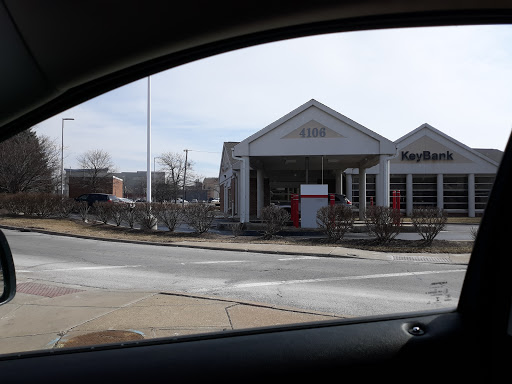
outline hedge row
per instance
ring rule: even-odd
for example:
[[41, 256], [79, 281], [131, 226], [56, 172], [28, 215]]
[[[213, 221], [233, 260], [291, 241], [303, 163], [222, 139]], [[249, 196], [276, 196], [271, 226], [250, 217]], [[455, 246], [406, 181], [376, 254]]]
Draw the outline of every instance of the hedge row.
[[189, 204], [183, 208], [181, 204], [163, 203], [138, 203], [134, 204], [105, 202], [96, 202], [91, 208], [87, 202], [78, 202], [71, 198], [64, 198], [59, 195], [43, 193], [20, 193], [16, 194], [0, 194], [0, 208], [12, 215], [36, 216], [46, 218], [52, 217], [63, 218], [69, 217], [71, 213], [78, 213], [85, 222], [92, 216], [103, 223], [114, 222], [118, 227], [124, 222], [131, 228], [138, 223], [142, 229], [153, 229], [157, 223], [163, 224], [172, 232], [180, 223], [186, 223], [198, 233], [205, 233], [211, 228], [215, 213], [215, 207], [207, 204]]

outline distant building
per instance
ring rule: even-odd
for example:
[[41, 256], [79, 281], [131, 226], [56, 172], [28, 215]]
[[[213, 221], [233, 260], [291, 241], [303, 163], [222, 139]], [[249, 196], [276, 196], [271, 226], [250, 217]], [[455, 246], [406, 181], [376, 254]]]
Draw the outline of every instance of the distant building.
[[106, 169], [101, 171], [96, 174], [90, 169], [65, 169], [66, 178], [65, 195], [74, 198], [86, 193], [90, 193], [92, 192], [113, 194], [118, 197], [123, 197], [123, 180], [107, 172]]
[[[147, 171], [137, 171], [135, 172], [124, 172], [114, 173], [115, 176], [123, 180], [123, 193], [125, 197], [135, 200], [139, 198], [146, 199]], [[151, 172], [152, 185], [165, 183], [165, 172]]]
[[206, 196], [205, 200], [207, 200], [219, 198], [219, 181], [218, 177], [207, 177], [209, 178], [204, 178], [202, 187], [206, 192]]

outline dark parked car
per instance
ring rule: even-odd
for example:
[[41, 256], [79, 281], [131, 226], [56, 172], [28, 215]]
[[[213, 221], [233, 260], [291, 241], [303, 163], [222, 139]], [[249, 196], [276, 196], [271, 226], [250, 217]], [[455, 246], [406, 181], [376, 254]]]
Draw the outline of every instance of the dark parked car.
[[91, 206], [96, 202], [119, 202], [120, 200], [115, 195], [102, 193], [90, 193], [86, 194], [83, 194], [74, 199], [77, 201], [87, 201], [89, 205], [90, 206]]

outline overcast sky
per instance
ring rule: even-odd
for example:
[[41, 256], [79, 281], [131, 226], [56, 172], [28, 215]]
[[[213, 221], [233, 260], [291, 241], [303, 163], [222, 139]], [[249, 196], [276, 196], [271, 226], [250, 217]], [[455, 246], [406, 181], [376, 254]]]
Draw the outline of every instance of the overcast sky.
[[[151, 76], [152, 159], [165, 152], [181, 152], [189, 148], [189, 159], [193, 161], [196, 173], [204, 177], [218, 177], [222, 142], [243, 140], [308, 101], [314, 99], [387, 138], [394, 141], [426, 122], [472, 148], [505, 148], [512, 125], [512, 26], [480, 26], [474, 27], [426, 28], [343, 33], [298, 39], [249, 48], [205, 59]], [[103, 95], [38, 124], [35, 131], [54, 139], [60, 149], [62, 117], [75, 118], [64, 123], [64, 167], [78, 168], [76, 157], [88, 149], [102, 149], [110, 153], [119, 171], [146, 171], [147, 99], [147, 78]]]

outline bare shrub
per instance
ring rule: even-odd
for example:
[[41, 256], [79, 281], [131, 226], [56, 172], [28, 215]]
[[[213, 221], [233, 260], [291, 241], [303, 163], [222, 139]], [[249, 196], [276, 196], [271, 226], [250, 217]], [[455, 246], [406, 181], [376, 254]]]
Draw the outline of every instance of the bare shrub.
[[170, 232], [174, 231], [177, 225], [179, 225], [182, 219], [183, 214], [181, 205], [173, 203], [154, 203], [153, 208], [154, 214], [160, 222], [162, 222], [168, 228]]
[[110, 203], [111, 205], [111, 218], [117, 226], [120, 226], [124, 218], [124, 211], [128, 209], [129, 209], [129, 205], [124, 203]]
[[378, 241], [382, 243], [387, 243], [396, 237], [400, 232], [402, 223], [402, 219], [399, 211], [389, 207], [379, 206], [372, 206], [367, 208], [365, 214], [365, 223], [370, 233], [376, 236]]
[[18, 193], [16, 194], [8, 194], [4, 196], [3, 203], [3, 207], [7, 210], [9, 214], [16, 215], [22, 214], [27, 211], [26, 202], [24, 198], [25, 193]]
[[144, 203], [138, 203], [135, 207], [135, 221], [140, 225], [142, 230], [153, 230], [157, 224], [157, 219], [153, 213], [152, 208], [154, 204], [146, 202]]
[[132, 204], [129, 204], [124, 206], [124, 208], [121, 213], [122, 219], [123, 220], [129, 225], [129, 227], [133, 229], [135, 223], [137, 218], [137, 215], [136, 206]]
[[208, 204], [200, 203], [195, 204], [190, 204], [185, 207], [183, 212], [185, 221], [189, 226], [193, 228], [196, 233], [201, 234], [207, 232], [211, 227], [213, 221], [215, 217], [215, 207]]
[[470, 227], [470, 234], [473, 241], [475, 241], [477, 237], [478, 233], [478, 227]]
[[344, 205], [335, 205], [331, 206], [326, 206], [319, 209], [316, 217], [317, 223], [322, 230], [327, 234], [329, 241], [336, 242], [342, 240], [346, 232], [352, 228], [354, 223], [354, 217], [352, 209]]
[[234, 237], [236, 237], [238, 236], [244, 231], [245, 227], [245, 223], [243, 223], [237, 222], [239, 223], [234, 223], [229, 226], [231, 230]]
[[282, 229], [290, 219], [290, 214], [286, 210], [279, 207], [275, 205], [270, 205], [263, 208], [261, 214], [261, 219], [264, 225], [263, 236], [266, 239], [270, 239], [282, 230]]
[[435, 237], [446, 227], [447, 217], [445, 211], [436, 207], [427, 207], [423, 208], [414, 209], [411, 219], [415, 229], [422, 237], [427, 245], [431, 245]]
[[58, 204], [56, 208], [56, 215], [59, 217], [64, 218], [68, 218], [73, 211], [74, 211], [75, 205], [75, 199], [63, 197], [59, 199]]
[[75, 201], [75, 205], [74, 210], [78, 211], [79, 214], [82, 220], [82, 221], [87, 222], [88, 220], [88, 216], [90, 209], [90, 207], [87, 201]]
[[56, 215], [61, 200], [60, 196], [52, 194], [44, 193], [35, 193], [31, 194], [27, 194], [27, 208], [30, 209], [30, 214], [40, 216], [46, 218]]
[[109, 223], [108, 222], [112, 217], [112, 206], [116, 203], [106, 202], [94, 202], [93, 207], [94, 213], [97, 219], [105, 224]]

